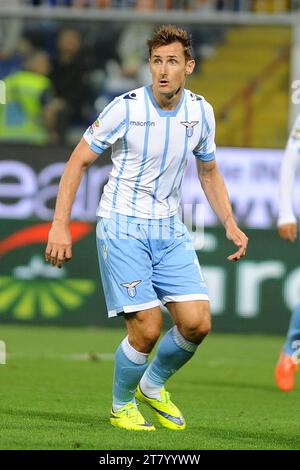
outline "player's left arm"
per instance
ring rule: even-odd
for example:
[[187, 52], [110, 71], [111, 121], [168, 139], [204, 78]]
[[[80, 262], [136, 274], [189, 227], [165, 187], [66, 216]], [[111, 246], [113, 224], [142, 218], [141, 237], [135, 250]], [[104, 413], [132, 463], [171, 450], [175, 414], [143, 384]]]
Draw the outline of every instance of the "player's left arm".
[[197, 159], [197, 169], [200, 182], [206, 196], [210, 205], [224, 226], [226, 231], [226, 237], [234, 243], [239, 248], [236, 252], [226, 258], [229, 260], [238, 260], [245, 255], [248, 243], [248, 238], [238, 227], [234, 218], [231, 205], [226, 187], [222, 176], [215, 160], [205, 161]]

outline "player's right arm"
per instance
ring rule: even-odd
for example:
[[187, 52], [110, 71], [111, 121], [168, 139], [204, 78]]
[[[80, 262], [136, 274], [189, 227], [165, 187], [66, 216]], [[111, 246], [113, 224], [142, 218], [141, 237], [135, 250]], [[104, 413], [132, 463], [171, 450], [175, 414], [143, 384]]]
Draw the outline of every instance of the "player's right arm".
[[300, 115], [299, 115], [293, 128], [287, 144], [281, 166], [280, 173], [279, 200], [278, 230], [280, 237], [291, 242], [295, 241], [297, 237], [297, 220], [294, 213], [292, 199], [293, 190], [296, 170], [300, 162]]
[[70, 231], [70, 221], [72, 206], [83, 175], [90, 164], [97, 158], [98, 154], [94, 152], [83, 137], [72, 153], [65, 167], [59, 186], [52, 226], [49, 233], [48, 242], [45, 253], [45, 257], [46, 261], [50, 261], [52, 265], [61, 268], [64, 261], [68, 261], [72, 256], [72, 243]]
[[71, 210], [80, 182], [85, 171], [90, 164], [101, 154], [115, 143], [118, 139], [123, 137], [126, 129], [126, 124], [128, 117], [126, 110], [125, 100], [121, 97], [116, 98], [105, 108], [97, 119], [86, 131], [83, 137], [73, 152], [65, 168], [60, 182], [52, 227], [49, 234], [45, 255], [46, 260], [61, 268], [64, 261], [68, 261], [72, 256], [72, 243], [69, 225], [70, 225]]

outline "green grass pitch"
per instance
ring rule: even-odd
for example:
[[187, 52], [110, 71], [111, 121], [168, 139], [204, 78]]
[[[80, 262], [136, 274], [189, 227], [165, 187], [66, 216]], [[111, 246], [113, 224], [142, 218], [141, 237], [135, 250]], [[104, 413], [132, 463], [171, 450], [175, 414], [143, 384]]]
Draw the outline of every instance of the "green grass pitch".
[[[276, 389], [273, 379], [274, 367], [283, 338], [266, 336], [211, 334], [188, 364], [170, 379], [167, 388], [184, 413], [187, 421], [187, 429], [182, 432], [170, 431], [157, 425], [157, 430], [152, 433], [136, 433], [115, 429], [109, 423], [108, 418], [110, 409], [113, 367], [113, 352], [125, 334], [125, 330], [90, 328], [54, 328], [0, 325], [0, 339], [5, 341], [8, 355], [6, 365], [0, 365], [0, 426], [1, 430], [0, 449], [94, 449], [103, 450], [122, 449], [164, 450], [179, 449], [300, 449], [299, 422], [300, 379], [294, 392], [287, 394]], [[151, 419], [151, 410], [142, 407], [144, 414]]]

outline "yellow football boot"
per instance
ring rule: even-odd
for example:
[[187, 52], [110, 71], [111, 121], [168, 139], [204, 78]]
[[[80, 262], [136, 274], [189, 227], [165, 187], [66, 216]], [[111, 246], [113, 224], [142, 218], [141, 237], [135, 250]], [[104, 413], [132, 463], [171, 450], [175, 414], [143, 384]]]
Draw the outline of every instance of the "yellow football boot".
[[139, 401], [148, 405], [152, 409], [159, 421], [161, 425], [169, 429], [176, 430], [184, 430], [186, 427], [186, 423], [184, 418], [181, 412], [174, 403], [170, 400], [170, 394], [166, 391], [164, 387], [162, 388], [161, 395], [160, 399], [150, 398], [143, 394], [141, 390], [139, 385], [138, 385], [135, 396]]
[[110, 416], [110, 422], [113, 426], [121, 428], [128, 430], [137, 431], [155, 431], [155, 427], [151, 423], [147, 422], [139, 411], [131, 401], [115, 413], [112, 409]]

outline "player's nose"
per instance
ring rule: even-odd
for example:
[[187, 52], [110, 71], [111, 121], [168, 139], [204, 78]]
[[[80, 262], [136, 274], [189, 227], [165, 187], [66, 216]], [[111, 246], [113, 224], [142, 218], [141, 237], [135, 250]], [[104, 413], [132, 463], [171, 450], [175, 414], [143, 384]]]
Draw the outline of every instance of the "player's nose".
[[160, 70], [160, 74], [163, 78], [167, 73], [166, 64], [161, 64]]

